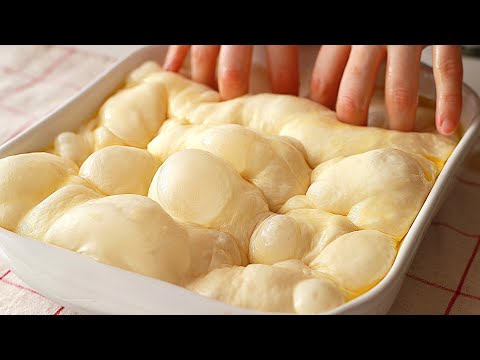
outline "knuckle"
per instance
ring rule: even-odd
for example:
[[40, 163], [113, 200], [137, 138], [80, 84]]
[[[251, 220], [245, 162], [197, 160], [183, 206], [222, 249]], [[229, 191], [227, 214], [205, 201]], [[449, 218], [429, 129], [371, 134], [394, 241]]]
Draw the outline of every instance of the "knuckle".
[[462, 95], [459, 93], [451, 93], [449, 94], [441, 94], [439, 97], [439, 101], [443, 104], [449, 106], [457, 107], [461, 107], [462, 103]]
[[227, 68], [229, 67], [222, 69], [220, 73], [220, 76], [223, 82], [230, 84], [239, 84], [243, 82], [245, 77], [244, 75], [245, 75], [244, 71], [238, 69], [232, 68]]
[[417, 97], [409, 89], [405, 88], [396, 88], [392, 89], [388, 95], [390, 101], [392, 105], [396, 107], [401, 109], [405, 108], [409, 108], [415, 106], [417, 102]]
[[450, 77], [453, 78], [461, 78], [463, 74], [463, 70], [461, 64], [459, 64], [455, 61], [450, 59], [448, 59], [438, 63], [438, 69], [440, 73], [444, 76]]
[[359, 53], [360, 55], [371, 54], [380, 54], [386, 52], [387, 48], [385, 45], [355, 45], [355, 51]]
[[352, 65], [350, 76], [351, 76], [356, 79], [358, 79], [362, 78], [362, 76], [365, 70], [363, 67], [356, 64], [353, 67]]
[[314, 78], [313, 80], [312, 78], [311, 88], [311, 92], [316, 94], [315, 95], [318, 97], [325, 97], [328, 93], [328, 89], [329, 87], [327, 83], [323, 80], [318, 78]]
[[361, 107], [358, 101], [357, 102], [357, 97], [352, 94], [344, 94], [339, 96], [337, 104], [337, 110], [342, 116], [342, 118], [353, 118], [361, 111]]
[[211, 52], [208, 51], [208, 49], [201, 45], [197, 45], [199, 46], [194, 46], [192, 49], [191, 54], [193, 61], [198, 62], [205, 62], [210, 60], [212, 56], [211, 57]]
[[287, 83], [295, 79], [295, 74], [289, 69], [279, 69], [275, 71], [275, 81], [278, 83]]
[[314, 78], [311, 84], [310, 94], [312, 99], [322, 104], [331, 108], [335, 108], [336, 90], [334, 84], [328, 84], [324, 81], [320, 79]]

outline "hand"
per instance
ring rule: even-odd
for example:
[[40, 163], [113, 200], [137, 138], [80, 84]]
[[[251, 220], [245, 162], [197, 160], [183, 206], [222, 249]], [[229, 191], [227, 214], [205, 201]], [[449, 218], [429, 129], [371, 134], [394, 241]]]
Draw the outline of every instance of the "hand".
[[[385, 96], [390, 129], [412, 131], [415, 123], [417, 102], [421, 52], [425, 46], [391, 45], [323, 45], [320, 50], [312, 75], [311, 98], [337, 111], [337, 115], [340, 121], [358, 125], [366, 125], [369, 107], [375, 86], [378, 70], [382, 61], [387, 58]], [[215, 87], [215, 70], [218, 57], [218, 86], [221, 97], [226, 100], [248, 93], [250, 67], [253, 47], [234, 45], [192, 45], [191, 64], [192, 80]], [[462, 79], [463, 73], [460, 46], [446, 45], [434, 45], [433, 50], [433, 66], [437, 92], [436, 125], [439, 132], [449, 136], [458, 126], [462, 104]], [[271, 46], [266, 47], [268, 71], [273, 93], [298, 95], [298, 50], [296, 46]], [[163, 68], [170, 71], [179, 71], [191, 46], [185, 45], [170, 46]]]
[[[386, 46], [368, 45], [325, 45], [321, 48], [314, 67], [311, 85], [311, 98], [337, 111], [338, 120], [357, 125], [366, 125], [369, 105], [374, 91], [378, 70], [382, 61], [387, 58], [385, 86], [385, 99], [390, 129], [412, 131], [415, 125], [421, 53], [425, 46], [391, 45]], [[463, 72], [460, 46], [451, 45], [433, 45], [433, 68], [437, 94], [436, 107], [436, 126], [438, 131], [446, 136], [452, 134], [459, 124], [462, 105], [462, 82]]]
[[[216, 86], [215, 73], [218, 57], [218, 88], [222, 99], [228, 100], [248, 93], [251, 62], [253, 50], [253, 45], [196, 45], [192, 46], [186, 45], [175, 45], [169, 47], [165, 61], [163, 66], [165, 70], [177, 72], [181, 67], [187, 54], [191, 49], [191, 74], [192, 80], [214, 87]], [[268, 72], [273, 93], [298, 95], [299, 82], [298, 65], [298, 46], [280, 46], [268, 45], [266, 49]]]

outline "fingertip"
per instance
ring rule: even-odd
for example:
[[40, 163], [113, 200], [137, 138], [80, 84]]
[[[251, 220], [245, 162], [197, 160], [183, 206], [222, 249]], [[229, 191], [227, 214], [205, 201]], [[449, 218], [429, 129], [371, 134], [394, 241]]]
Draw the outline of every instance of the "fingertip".
[[248, 78], [249, 74], [248, 71], [244, 71], [243, 69], [227, 68], [223, 68], [219, 73], [219, 89], [222, 100], [228, 100], [244, 95], [248, 93], [249, 85]]
[[334, 110], [336, 105], [337, 95], [342, 77], [344, 71], [350, 54], [351, 49], [351, 45], [323, 45], [320, 50], [316, 59], [312, 73], [312, 77], [310, 85], [310, 98], [315, 101]]
[[459, 120], [449, 117], [442, 115], [440, 115], [437, 120], [437, 129], [439, 133], [443, 135], [448, 136], [452, 135], [457, 129], [459, 124]]
[[447, 136], [453, 134], [457, 128], [460, 121], [463, 100], [462, 95], [462, 89], [463, 67], [460, 47], [455, 45], [435, 45], [433, 48], [433, 67], [437, 94], [436, 105], [437, 115], [436, 122], [438, 131], [442, 134]]
[[415, 115], [413, 116], [405, 119], [401, 119], [400, 121], [393, 122], [389, 122], [389, 124], [388, 129], [393, 130], [405, 132], [409, 132], [414, 131], [415, 127], [415, 123], [416, 117]]
[[178, 70], [176, 66], [174, 64], [168, 63], [163, 66], [163, 70], [171, 72], [178, 72]]
[[173, 59], [169, 59], [167, 58], [164, 63], [162, 67], [164, 71], [170, 71], [175, 72], [175, 70], [177, 66], [174, 64]]
[[334, 85], [333, 87], [329, 86], [319, 77], [314, 75], [312, 78], [310, 86], [310, 99], [323, 105], [331, 109], [335, 109], [336, 98], [336, 94], [335, 87], [338, 92], [338, 84]]
[[220, 95], [223, 100], [229, 100], [239, 96], [245, 95], [249, 90], [250, 71], [253, 48], [251, 45], [223, 45], [220, 50], [218, 68], [218, 82]]
[[166, 71], [178, 72], [182, 66], [190, 48], [190, 45], [171, 45], [168, 49], [164, 62], [163, 66], [162, 68]]
[[354, 125], [367, 125], [367, 116], [366, 111], [363, 111], [361, 107], [355, 97], [350, 95], [343, 95], [339, 94], [336, 105], [336, 110], [338, 119], [342, 122], [347, 123]]
[[356, 125], [367, 125], [368, 115], [368, 111], [375, 88], [379, 67], [386, 54], [385, 47], [374, 45], [353, 46], [340, 83], [337, 102], [337, 111], [340, 122], [341, 121]]
[[191, 51], [191, 74], [192, 80], [197, 82], [202, 83], [213, 88], [217, 87], [216, 86], [216, 79], [215, 77], [217, 60], [220, 49], [220, 45], [193, 45]]
[[266, 45], [266, 55], [268, 74], [272, 88], [272, 92], [280, 94], [298, 95], [299, 89], [298, 49], [298, 46], [294, 45]]

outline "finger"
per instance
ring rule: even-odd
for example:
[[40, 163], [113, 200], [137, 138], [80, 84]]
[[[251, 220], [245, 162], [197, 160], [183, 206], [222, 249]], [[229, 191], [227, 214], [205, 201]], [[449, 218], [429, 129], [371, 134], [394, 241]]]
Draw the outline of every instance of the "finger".
[[390, 129], [404, 131], [413, 131], [415, 126], [417, 104], [418, 102], [418, 91], [421, 53], [422, 49], [421, 46], [397, 45], [388, 46], [388, 53], [385, 88], [385, 99]]
[[217, 59], [220, 49], [220, 45], [193, 45], [191, 52], [191, 72], [192, 80], [205, 84], [214, 88], [215, 84], [215, 74]]
[[298, 47], [293, 45], [270, 45], [266, 47], [266, 57], [269, 77], [273, 93], [298, 95], [299, 86], [298, 53]]
[[220, 50], [218, 69], [218, 79], [220, 95], [225, 100], [231, 99], [248, 93], [249, 87], [249, 81], [251, 61], [253, 49], [253, 46], [249, 45], [223, 45]]
[[163, 66], [164, 70], [175, 72], [178, 72], [182, 66], [190, 48], [190, 45], [171, 45], [168, 49], [166, 57]]
[[313, 69], [310, 93], [310, 98], [334, 110], [341, 79], [347, 63], [351, 48], [351, 45], [323, 45], [320, 50]]
[[353, 46], [340, 84], [336, 107], [339, 120], [345, 122], [357, 125], [366, 125], [369, 105], [374, 91], [379, 67], [383, 58], [385, 57], [385, 49], [383, 46], [371, 45], [361, 45], [357, 46]]
[[435, 45], [433, 48], [433, 68], [437, 94], [436, 99], [436, 123], [438, 131], [445, 135], [449, 135], [453, 133], [459, 124], [462, 106], [462, 88], [463, 72], [461, 50], [459, 46], [453, 45]]

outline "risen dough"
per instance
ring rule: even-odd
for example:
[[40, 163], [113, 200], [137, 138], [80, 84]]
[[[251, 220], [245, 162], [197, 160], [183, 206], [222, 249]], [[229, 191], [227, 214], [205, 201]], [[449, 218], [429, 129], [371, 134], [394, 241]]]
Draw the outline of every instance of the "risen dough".
[[393, 263], [396, 253], [396, 242], [389, 236], [377, 231], [369, 230], [364, 230], [346, 234], [341, 236], [325, 248], [311, 264], [312, 268], [323, 272], [330, 275], [337, 280], [339, 284], [353, 295], [357, 295], [368, 290], [381, 280], [387, 273]]
[[224, 231], [232, 235], [246, 258], [250, 236], [259, 220], [268, 215], [268, 205], [263, 195], [259, 189], [242, 179], [229, 163], [210, 153], [202, 150], [189, 149], [178, 152], [169, 157], [156, 173], [149, 191], [149, 197], [158, 202], [169, 214], [182, 221], [189, 222]]
[[343, 234], [357, 230], [357, 228], [345, 217], [313, 209], [300, 209], [290, 211], [284, 215], [272, 215], [258, 225], [251, 239], [249, 256], [250, 262], [255, 263], [272, 264], [290, 259], [299, 259], [308, 264], [330, 243]]
[[146, 151], [131, 147], [121, 146], [111, 146], [95, 152], [84, 162], [80, 169], [79, 175], [91, 181], [101, 191], [107, 195], [130, 194], [147, 195], [150, 184], [157, 168], [154, 158]]
[[127, 81], [127, 86], [141, 86], [144, 84], [148, 84], [156, 86], [161, 85], [168, 89], [165, 100], [168, 101], [168, 118], [182, 118], [182, 114], [187, 113], [202, 103], [219, 102], [220, 98], [219, 94], [208, 87], [204, 85], [196, 83], [174, 73], [162, 71], [160, 67], [153, 63], [146, 63], [132, 72]]
[[58, 190], [44, 200], [24, 217], [17, 230], [19, 234], [44, 241], [88, 255], [99, 261], [121, 267], [128, 270], [180, 284], [205, 274], [214, 269], [230, 265], [242, 265], [241, 252], [232, 236], [226, 233], [191, 225], [177, 223], [156, 203], [143, 196], [114, 196], [106, 197], [99, 201], [103, 196], [92, 189], [82, 185], [70, 184]]
[[177, 284], [182, 283], [187, 275], [190, 265], [190, 255], [187, 243], [187, 232], [180, 226], [156, 203], [149, 198], [137, 195], [116, 195], [90, 201], [69, 210], [54, 222], [44, 237], [44, 241], [90, 256], [99, 261], [116, 266], [145, 275], [154, 277]]
[[256, 132], [241, 126], [232, 124], [213, 126], [195, 126], [182, 123], [184, 122], [171, 120], [162, 127], [161, 133], [148, 145], [148, 150], [162, 161], [180, 150], [192, 148], [205, 150], [224, 159], [231, 164], [243, 178], [257, 186], [264, 194], [267, 199], [272, 210], [277, 210], [290, 198], [296, 195], [305, 193], [310, 183], [311, 170], [306, 163], [301, 151], [290, 142], [284, 138], [276, 136], [263, 136]]
[[318, 209], [346, 216], [360, 229], [374, 229], [390, 234], [400, 240], [405, 235], [429, 192], [432, 186], [438, 170], [433, 163], [422, 157], [399, 150], [393, 149], [380, 149], [344, 158], [337, 158], [319, 165], [312, 174], [313, 183], [307, 191], [307, 195]]
[[166, 91], [164, 85], [157, 82], [141, 83], [134, 87], [122, 90], [107, 100], [100, 110], [100, 125], [109, 131], [113, 138], [118, 138], [127, 145], [141, 148], [145, 148], [148, 143], [153, 137], [166, 117], [167, 107]]
[[319, 314], [335, 308], [341, 305], [345, 302], [345, 297], [343, 293], [339, 291], [333, 282], [326, 278], [313, 278], [302, 281], [296, 285], [293, 292], [294, 306], [296, 313], [301, 314]]
[[344, 296], [339, 288], [327, 278], [320, 275], [315, 278], [306, 276], [300, 272], [280, 267], [256, 264], [245, 267], [231, 267], [215, 270], [188, 285], [188, 288], [201, 294], [210, 297], [235, 305], [262, 311], [299, 313], [304, 314], [315, 314], [327, 311], [340, 305], [344, 302]]
[[[176, 284], [227, 303], [261, 311], [315, 314], [326, 312], [367, 291], [381, 281], [393, 264], [399, 244], [413, 222], [444, 164], [455, 147], [456, 137], [445, 138], [436, 133], [404, 133], [377, 128], [352, 126], [338, 121], [334, 112], [307, 99], [284, 95], [261, 94], [222, 102], [216, 91], [173, 73], [165, 72], [155, 63], [149, 62], [130, 73], [125, 86], [107, 100], [96, 115], [75, 133], [67, 132], [59, 135], [47, 153], [23, 154], [0, 160], [0, 226], [29, 237], [87, 255], [98, 261]], [[417, 129], [432, 129], [434, 108], [422, 99]], [[370, 109], [372, 122], [384, 120], [385, 114], [377, 100]]]
[[286, 95], [260, 94], [235, 99], [227, 102], [203, 104], [191, 111], [175, 115], [179, 117], [184, 117], [196, 124], [214, 124], [233, 123], [240, 124], [261, 132], [274, 135], [290, 136], [300, 141], [306, 149], [308, 163], [313, 167], [323, 162], [339, 156], [347, 156], [382, 148], [394, 148], [421, 155], [442, 164], [448, 157], [455, 146], [455, 142], [445, 137], [428, 133], [407, 133], [371, 127], [360, 127], [339, 122], [336, 118], [335, 113], [320, 105], [308, 100]]
[[88, 139], [84, 136], [70, 132], [64, 132], [58, 136], [55, 140], [54, 147], [54, 153], [66, 159], [72, 160], [74, 162], [79, 166], [83, 163], [86, 158], [92, 153]]
[[238, 265], [242, 265], [242, 254], [235, 240], [231, 235], [227, 233], [189, 224], [183, 224], [188, 233], [188, 244], [190, 248], [191, 258], [191, 265], [189, 273], [189, 280], [193, 280], [217, 268], [221, 268], [227, 266]]
[[0, 160], [0, 174], [1, 178], [0, 197], [0, 226], [9, 230], [14, 231], [18, 223], [22, 218], [31, 208], [39, 203], [53, 192], [67, 183], [70, 178], [78, 173], [78, 168], [73, 162], [66, 160], [54, 155], [43, 153], [31, 153], [8, 157]]
[[19, 234], [36, 239], [43, 239], [45, 234], [59, 217], [72, 208], [91, 200], [102, 197], [100, 194], [89, 188], [81, 185], [73, 184], [69, 184], [56, 191], [31, 210], [22, 220], [18, 226], [17, 231]]

